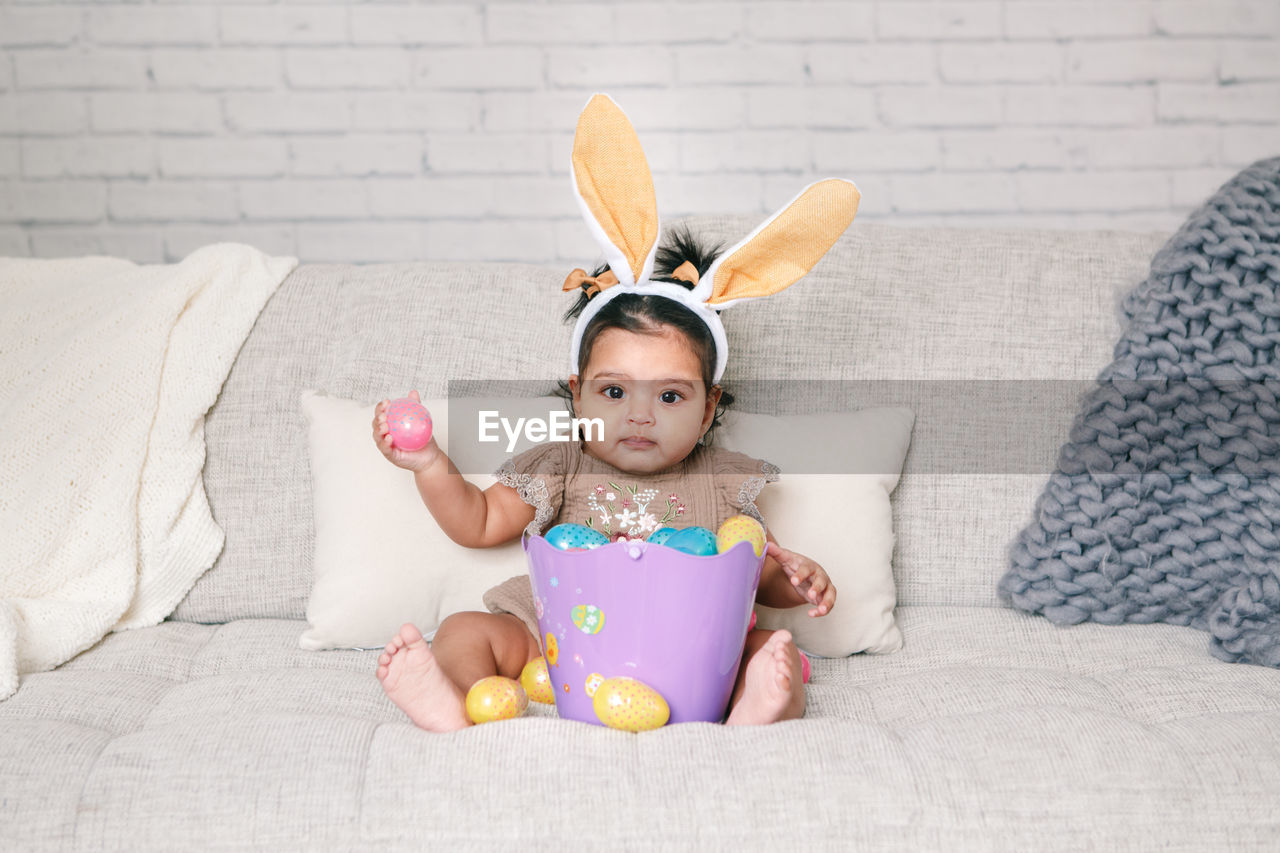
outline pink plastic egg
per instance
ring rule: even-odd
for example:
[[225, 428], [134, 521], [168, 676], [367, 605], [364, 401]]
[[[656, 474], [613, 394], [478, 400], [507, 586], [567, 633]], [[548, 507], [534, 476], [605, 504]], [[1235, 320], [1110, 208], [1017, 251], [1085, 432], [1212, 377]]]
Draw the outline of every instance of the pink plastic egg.
[[399, 398], [391, 401], [386, 411], [388, 426], [394, 448], [406, 451], [417, 451], [426, 446], [431, 439], [433, 426], [431, 416], [425, 407], [411, 398]]

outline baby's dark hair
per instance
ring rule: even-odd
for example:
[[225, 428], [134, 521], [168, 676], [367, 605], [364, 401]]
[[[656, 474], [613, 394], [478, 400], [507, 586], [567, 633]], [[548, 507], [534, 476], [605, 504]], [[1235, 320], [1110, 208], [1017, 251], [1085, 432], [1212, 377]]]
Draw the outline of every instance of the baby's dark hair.
[[[705, 390], [709, 395], [713, 386], [717, 352], [714, 340], [706, 323], [689, 309], [673, 300], [662, 296], [624, 293], [610, 300], [588, 323], [580, 343], [577, 369], [581, 377], [590, 357], [594, 342], [608, 328], [618, 328], [637, 333], [655, 334], [667, 326], [683, 335], [699, 360]], [[667, 282], [692, 290], [695, 284], [672, 277], [672, 273], [685, 262], [690, 262], [703, 277], [723, 248], [723, 244], [708, 245], [682, 225], [669, 230], [657, 249], [651, 281]], [[721, 396], [703, 443], [710, 444], [716, 427], [720, 425], [724, 413], [735, 399], [721, 383]], [[583, 292], [562, 318], [568, 323], [578, 317], [591, 299]], [[560, 380], [555, 394], [566, 400], [571, 416], [576, 417], [573, 407], [572, 393], [566, 381]], [[609, 269], [608, 264], [601, 264], [590, 275], [595, 278]]]

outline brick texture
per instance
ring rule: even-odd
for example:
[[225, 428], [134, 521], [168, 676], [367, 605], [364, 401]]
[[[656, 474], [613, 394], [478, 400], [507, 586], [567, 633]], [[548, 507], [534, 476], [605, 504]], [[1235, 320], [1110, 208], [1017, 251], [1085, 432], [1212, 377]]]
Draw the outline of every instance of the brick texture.
[[1280, 152], [1280, 3], [1275, 0], [462, 0], [310, 0], [304, 1], [0, 0], [0, 254], [46, 256], [108, 253], [146, 262], [175, 261], [205, 243], [234, 240], [311, 261], [505, 260], [589, 266], [598, 259], [567, 184], [574, 119], [593, 91], [612, 93], [638, 127], [654, 173], [662, 216], [717, 213], [768, 215], [806, 184], [828, 175], [852, 178], [864, 192], [860, 219], [914, 225], [1173, 229], [1190, 209], [1243, 165]]

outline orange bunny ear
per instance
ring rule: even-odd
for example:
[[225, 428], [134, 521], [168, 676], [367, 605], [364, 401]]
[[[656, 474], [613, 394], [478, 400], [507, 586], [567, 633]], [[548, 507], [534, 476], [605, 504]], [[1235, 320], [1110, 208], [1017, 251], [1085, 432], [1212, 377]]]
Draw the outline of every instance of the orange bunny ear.
[[854, 220], [861, 195], [854, 182], [838, 179], [827, 179], [811, 184], [790, 203], [736, 245], [728, 250], [714, 263], [700, 283], [699, 290], [704, 286], [708, 305], [723, 308], [739, 300], [767, 296], [785, 289], [809, 272]]
[[622, 284], [629, 285], [647, 279], [651, 273], [659, 231], [659, 221], [652, 177], [638, 137], [626, 115], [607, 95], [595, 94], [579, 116], [571, 162], [575, 192], [590, 230], [604, 251], [606, 259]]

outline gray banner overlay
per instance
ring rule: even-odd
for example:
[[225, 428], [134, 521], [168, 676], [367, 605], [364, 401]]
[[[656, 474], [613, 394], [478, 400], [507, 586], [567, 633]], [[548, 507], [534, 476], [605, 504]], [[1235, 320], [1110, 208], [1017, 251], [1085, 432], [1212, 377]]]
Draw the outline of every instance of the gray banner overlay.
[[[1257, 439], [1270, 448], [1280, 436], [1280, 384], [1239, 380], [1125, 380], [1105, 384], [1090, 380], [753, 380], [723, 385], [735, 398], [721, 427], [712, 431], [711, 443], [733, 448], [734, 417], [754, 418], [753, 427], [765, 422], [770, 442], [761, 447], [758, 428], [751, 454], [779, 464], [785, 474], [892, 474], [897, 470], [893, 460], [878, 464], [872, 447], [880, 437], [868, 434], [876, 419], [817, 415], [889, 407], [910, 409], [915, 417], [905, 468], [906, 474], [983, 475], [1048, 475], [1071, 434], [1073, 420], [1084, 409], [1112, 406], [1132, 411], [1140, 433], [1156, 436], [1170, 413], [1196, 411], [1211, 444], [1213, 425], [1225, 410], [1244, 406], [1257, 413]], [[566, 402], [555, 397], [557, 381], [449, 380], [449, 456], [464, 474], [491, 474], [506, 459], [549, 439], [555, 431], [568, 438], [571, 417]], [[1223, 437], [1238, 444], [1249, 436]]]

